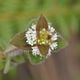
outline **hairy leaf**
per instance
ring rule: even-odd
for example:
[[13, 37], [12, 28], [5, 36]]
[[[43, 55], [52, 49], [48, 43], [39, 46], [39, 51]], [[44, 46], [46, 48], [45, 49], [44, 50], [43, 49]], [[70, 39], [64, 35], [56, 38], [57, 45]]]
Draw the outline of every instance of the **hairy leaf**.
[[48, 54], [49, 46], [50, 45], [37, 45], [40, 52], [43, 56], [46, 56]]
[[9, 56], [10, 57], [14, 57], [22, 54], [23, 51], [20, 49], [12, 45], [7, 45], [9, 46], [5, 49], [4, 54], [7, 58]]
[[31, 53], [28, 53], [29, 60], [30, 60], [32, 64], [38, 64], [44, 61], [45, 59], [45, 57], [38, 56], [40, 55], [35, 56]]
[[57, 39], [58, 45], [58, 46], [56, 50], [54, 51], [58, 51], [64, 48], [68, 45], [68, 43], [59, 33], [58, 37], [58, 41]]
[[41, 14], [37, 22], [36, 27], [36, 31], [39, 31], [43, 29], [44, 27], [47, 31], [48, 27], [48, 23], [45, 17]]
[[31, 46], [26, 43], [25, 32], [23, 32], [18, 34], [11, 40], [10, 44], [11, 44], [23, 50], [31, 50]]
[[12, 64], [13, 63], [20, 64], [25, 62], [24, 57], [23, 59], [22, 55], [18, 56], [17, 56], [11, 59]]
[[45, 17], [41, 14], [36, 24], [37, 37], [39, 37], [40, 33], [39, 35], [40, 30], [44, 29], [44, 27], [47, 31], [48, 27], [48, 23]]
[[[37, 34], [37, 38], [40, 38], [40, 32], [43, 28], [44, 29], [48, 30], [48, 23], [45, 17], [41, 14], [37, 22], [36, 27]], [[45, 55], [47, 54], [49, 49], [49, 45], [44, 46], [42, 45], [37, 45], [39, 49], [39, 50], [43, 56], [47, 56]]]

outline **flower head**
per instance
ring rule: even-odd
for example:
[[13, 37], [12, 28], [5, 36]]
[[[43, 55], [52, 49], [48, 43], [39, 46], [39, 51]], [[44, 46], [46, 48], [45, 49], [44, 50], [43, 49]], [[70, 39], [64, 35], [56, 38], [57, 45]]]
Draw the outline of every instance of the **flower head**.
[[55, 28], [51, 26], [51, 22], [50, 24], [43, 15], [40, 15], [40, 16], [37, 21], [36, 23], [33, 23], [35, 20], [30, 23], [29, 24], [27, 30], [23, 32], [19, 33], [11, 40], [10, 44], [11, 44], [24, 51], [25, 49], [25, 54], [27, 55], [29, 59], [33, 64], [37, 64], [45, 60], [46, 57], [47, 59], [49, 55], [50, 56], [53, 50], [54, 51], [58, 51], [63, 48], [67, 45], [67, 41], [59, 34], [56, 32]]
[[30, 45], [32, 50], [32, 54], [36, 56], [37, 55], [42, 56], [46, 56], [47, 57], [51, 55], [52, 50], [56, 49], [58, 45], [57, 42], [58, 37], [57, 33], [53, 27], [48, 23], [44, 16], [41, 15], [37, 22], [37, 24], [34, 24], [29, 28], [28, 29], [26, 32], [25, 37], [26, 35], [26, 43]]

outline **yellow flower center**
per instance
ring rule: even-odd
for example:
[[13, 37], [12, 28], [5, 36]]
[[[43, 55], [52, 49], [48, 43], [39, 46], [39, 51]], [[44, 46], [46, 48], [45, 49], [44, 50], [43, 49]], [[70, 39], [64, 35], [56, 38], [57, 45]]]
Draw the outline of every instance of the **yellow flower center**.
[[51, 42], [49, 39], [50, 36], [51, 38], [51, 34], [49, 33], [50, 32], [45, 29], [42, 29], [40, 32], [40, 36], [38, 40], [37, 38], [37, 43], [41, 45], [43, 44], [44, 45], [50, 44]]

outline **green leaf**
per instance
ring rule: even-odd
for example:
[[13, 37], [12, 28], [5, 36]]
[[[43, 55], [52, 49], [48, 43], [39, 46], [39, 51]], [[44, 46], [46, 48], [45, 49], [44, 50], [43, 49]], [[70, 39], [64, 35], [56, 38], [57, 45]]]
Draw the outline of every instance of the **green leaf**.
[[40, 55], [34, 56], [32, 53], [28, 53], [28, 56], [31, 63], [36, 65], [39, 64], [45, 60], [45, 57], [38, 56]]
[[58, 46], [56, 50], [54, 51], [58, 51], [64, 48], [68, 45], [68, 43], [59, 33], [58, 37], [58, 41], [57, 39], [58, 45]]
[[13, 63], [20, 64], [25, 62], [24, 58], [22, 56], [21, 54], [21, 56], [17, 56], [13, 58], [12, 58], [11, 62]]
[[11, 40], [10, 44], [11, 44], [23, 50], [31, 50], [31, 46], [26, 43], [25, 33], [27, 32], [22, 32], [18, 34]]
[[19, 56], [15, 56], [17, 57], [11, 58], [8, 57], [6, 62], [4, 66], [3, 64], [4, 70], [4, 74], [8, 73], [9, 71], [10, 70], [20, 64], [24, 62], [25, 62], [23, 58], [24, 57]]

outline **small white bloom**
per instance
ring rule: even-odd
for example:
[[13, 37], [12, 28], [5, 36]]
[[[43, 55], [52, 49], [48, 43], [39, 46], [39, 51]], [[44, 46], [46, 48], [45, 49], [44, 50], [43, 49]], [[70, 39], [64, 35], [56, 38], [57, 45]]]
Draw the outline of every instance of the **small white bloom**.
[[32, 29], [35, 30], [36, 30], [36, 25], [32, 24]]
[[36, 55], [40, 55], [42, 58], [42, 55], [41, 55], [39, 50], [37, 46], [33, 47], [32, 48], [32, 54], [36, 56]]
[[58, 45], [57, 42], [55, 42], [50, 45], [50, 46], [52, 50], [56, 49]]
[[[45, 28], [44, 28], [40, 31], [40, 39], [39, 39], [36, 37], [37, 36], [37, 33], [36, 33], [36, 25], [33, 24], [31, 27], [31, 28], [28, 28], [28, 30], [25, 35], [26, 36], [26, 41], [29, 45], [31, 45], [31, 48], [32, 48], [32, 53], [34, 56], [37, 56], [38, 55], [42, 57], [42, 54], [40, 52], [39, 48], [38, 48], [38, 46], [34, 46], [34, 45], [39, 44], [39, 45], [47, 45], [48, 44], [50, 47], [46, 56], [46, 58], [51, 55], [51, 51], [57, 48], [58, 45], [57, 42], [54, 42], [56, 40], [58, 39], [58, 36], [57, 33], [55, 32], [55, 29], [53, 27], [52, 28], [50, 24], [48, 24], [48, 31], [47, 32]], [[47, 39], [48, 36], [50, 36], [51, 37], [50, 40]], [[52, 42], [53, 42], [53, 43]], [[33, 47], [34, 46], [34, 47]]]
[[58, 36], [56, 32], [52, 37], [51, 40], [53, 41], [57, 40]]
[[34, 25], [33, 24], [32, 28], [29, 28], [25, 35], [26, 35], [27, 40], [25, 41], [32, 46], [35, 44], [36, 36], [36, 29], [35, 31], [36, 26]]
[[56, 30], [52, 27], [50, 26], [52, 25], [48, 25], [48, 28], [50, 32], [54, 32]]

